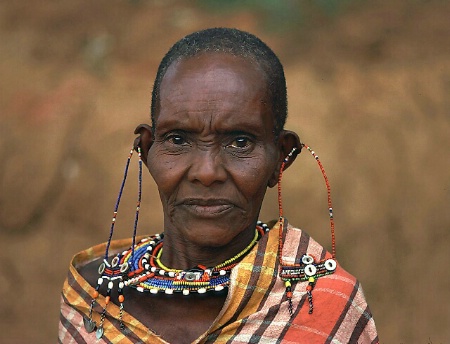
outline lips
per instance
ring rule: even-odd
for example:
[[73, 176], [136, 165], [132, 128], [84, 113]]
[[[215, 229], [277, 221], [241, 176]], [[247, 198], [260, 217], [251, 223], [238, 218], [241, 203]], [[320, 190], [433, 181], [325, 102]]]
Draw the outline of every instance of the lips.
[[191, 213], [196, 216], [205, 218], [218, 216], [223, 215], [232, 210], [236, 206], [228, 200], [224, 199], [198, 199], [190, 198], [180, 202], [180, 206], [181, 206]]

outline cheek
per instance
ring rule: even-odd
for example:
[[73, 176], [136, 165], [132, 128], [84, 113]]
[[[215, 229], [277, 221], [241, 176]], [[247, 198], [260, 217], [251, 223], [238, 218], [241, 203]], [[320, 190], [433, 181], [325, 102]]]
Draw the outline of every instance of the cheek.
[[244, 196], [248, 202], [259, 201], [264, 197], [270, 179], [276, 166], [274, 162], [270, 161], [266, 161], [262, 158], [257, 160], [257, 163], [253, 164], [248, 164], [245, 169], [237, 169], [232, 173], [237, 187]]
[[159, 191], [167, 197], [167, 193], [172, 192], [176, 187], [183, 173], [181, 167], [184, 165], [178, 161], [180, 160], [172, 159], [168, 159], [164, 156], [158, 156], [158, 154], [149, 154], [148, 163], [148, 169], [154, 180], [157, 186]]

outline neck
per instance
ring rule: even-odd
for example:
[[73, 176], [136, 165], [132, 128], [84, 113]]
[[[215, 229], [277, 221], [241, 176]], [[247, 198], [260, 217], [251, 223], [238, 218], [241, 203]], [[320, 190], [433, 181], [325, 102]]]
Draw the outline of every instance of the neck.
[[[184, 270], [192, 268], [198, 265], [203, 265], [207, 267], [213, 267], [223, 263], [233, 257], [234, 257], [244, 250], [251, 244], [255, 237], [256, 224], [247, 228], [226, 244], [219, 246], [211, 246], [190, 242], [183, 236], [179, 235], [177, 231], [166, 230], [164, 234], [164, 249], [159, 261], [166, 266], [172, 269]], [[237, 261], [242, 260], [240, 256]]]

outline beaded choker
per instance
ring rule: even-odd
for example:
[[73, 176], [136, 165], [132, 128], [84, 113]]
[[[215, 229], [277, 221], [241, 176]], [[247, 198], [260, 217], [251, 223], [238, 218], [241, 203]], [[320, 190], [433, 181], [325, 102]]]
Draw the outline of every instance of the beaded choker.
[[[165, 267], [159, 260], [163, 250], [164, 234], [159, 234], [143, 239], [138, 243], [127, 250], [117, 254], [110, 262], [105, 258], [97, 270], [100, 276], [95, 289], [94, 298], [91, 303], [89, 314], [89, 318], [84, 320], [85, 329], [89, 332], [96, 330], [97, 339], [103, 336], [103, 325], [106, 314], [106, 309], [111, 299], [111, 292], [117, 288], [118, 298], [120, 305], [119, 321], [121, 329], [124, 327], [122, 321], [124, 296], [123, 289], [130, 286], [140, 292], [148, 292], [152, 294], [164, 293], [168, 294], [179, 293], [183, 295], [194, 293], [202, 294], [211, 291], [220, 292], [229, 286], [231, 271], [241, 258], [251, 250], [262, 236], [269, 230], [268, 225], [258, 221], [254, 237], [247, 247], [233, 257], [214, 267], [208, 267], [200, 265], [187, 270], [178, 270]], [[99, 294], [99, 290], [104, 283], [107, 284], [105, 306], [100, 316], [100, 321], [98, 325], [93, 319], [93, 307]]]

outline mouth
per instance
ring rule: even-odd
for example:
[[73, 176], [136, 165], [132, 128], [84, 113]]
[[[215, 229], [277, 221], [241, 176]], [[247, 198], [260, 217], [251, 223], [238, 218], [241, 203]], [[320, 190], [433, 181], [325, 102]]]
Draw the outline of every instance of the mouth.
[[222, 199], [187, 199], [180, 203], [180, 205], [190, 212], [196, 216], [206, 218], [211, 217], [215, 217], [226, 213], [232, 210], [236, 206], [228, 200]]

